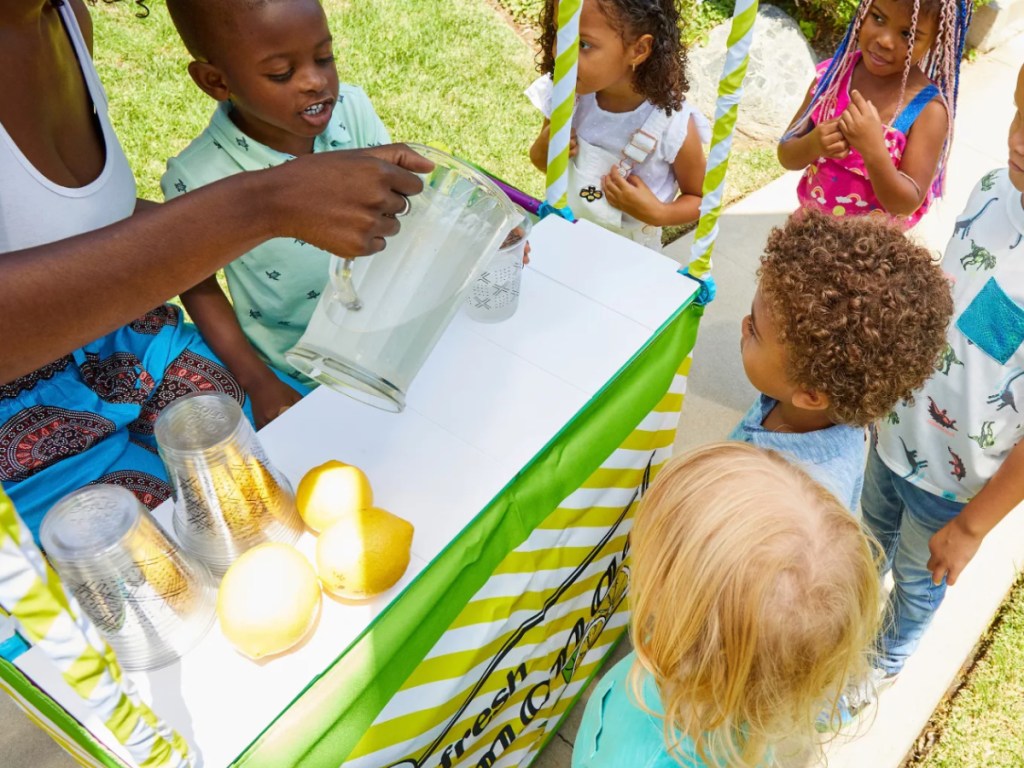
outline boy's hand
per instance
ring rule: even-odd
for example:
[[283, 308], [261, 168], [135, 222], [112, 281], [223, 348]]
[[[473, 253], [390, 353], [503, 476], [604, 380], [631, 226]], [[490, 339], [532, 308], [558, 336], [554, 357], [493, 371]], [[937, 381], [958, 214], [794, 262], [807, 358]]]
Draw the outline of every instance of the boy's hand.
[[574, 128], [571, 132], [569, 147], [569, 155], [571, 159], [576, 156], [578, 152], [578, 145], [577, 134]]
[[850, 145], [840, 129], [838, 119], [817, 124], [814, 129], [820, 149], [820, 156], [838, 159], [844, 159], [849, 153]]
[[931, 555], [926, 567], [932, 572], [932, 582], [937, 585], [941, 583], [944, 576], [948, 586], [954, 585], [962, 571], [975, 555], [984, 538], [967, 530], [959, 515], [932, 536], [929, 542], [929, 548]]
[[659, 209], [662, 203], [639, 176], [634, 174], [624, 178], [619, 171], [618, 166], [613, 166], [608, 174], [602, 178], [602, 186], [608, 201], [613, 207], [647, 224], [654, 224]]
[[888, 156], [884, 141], [884, 129], [878, 112], [873, 103], [864, 98], [857, 90], [852, 90], [850, 103], [838, 119], [839, 128], [850, 146], [866, 156], [872, 152], [884, 152]]
[[261, 428], [278, 416], [301, 399], [301, 395], [274, 375], [268, 370], [266, 376], [261, 377], [260, 381], [250, 387], [246, 390], [251, 400], [253, 416], [257, 429]]

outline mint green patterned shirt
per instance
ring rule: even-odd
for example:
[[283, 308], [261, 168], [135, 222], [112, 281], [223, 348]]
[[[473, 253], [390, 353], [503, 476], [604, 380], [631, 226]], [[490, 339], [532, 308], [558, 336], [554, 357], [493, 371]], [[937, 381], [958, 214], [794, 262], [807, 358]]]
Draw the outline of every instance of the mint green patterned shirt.
[[[277, 238], [263, 243], [226, 266], [224, 271], [236, 315], [243, 331], [254, 347], [266, 361], [279, 370], [298, 376], [283, 356], [299, 340], [327, 283], [329, 254], [297, 239]], [[166, 200], [239, 172], [264, 169], [291, 160], [293, 156], [270, 148], [245, 135], [229, 118], [230, 102], [218, 104], [207, 128], [177, 156], [169, 160], [161, 185]], [[329, 126], [314, 141], [314, 152], [362, 148], [390, 143], [390, 137], [363, 90], [355, 85], [341, 84], [338, 99]]]

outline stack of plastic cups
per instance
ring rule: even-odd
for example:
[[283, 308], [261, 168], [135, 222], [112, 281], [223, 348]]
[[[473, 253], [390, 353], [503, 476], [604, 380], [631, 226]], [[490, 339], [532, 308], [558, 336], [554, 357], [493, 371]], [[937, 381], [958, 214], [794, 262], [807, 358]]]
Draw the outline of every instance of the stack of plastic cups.
[[472, 320], [488, 323], [500, 322], [509, 318], [515, 313], [518, 305], [525, 248], [532, 225], [527, 217], [523, 222], [514, 228], [481, 272], [468, 291], [465, 300], [465, 312]]
[[214, 617], [215, 587], [207, 568], [182, 553], [130, 491], [114, 485], [93, 485], [71, 493], [56, 504], [44, 517], [40, 532], [41, 543], [64, 584], [113, 649], [122, 667], [127, 670], [155, 669], [172, 662], [193, 647], [209, 629]]
[[295, 543], [304, 529], [290, 484], [269, 462], [252, 428], [235, 399], [220, 393], [196, 393], [179, 399], [166, 408], [156, 422], [155, 433], [159, 450], [175, 492], [174, 529], [184, 549], [205, 563], [216, 576], [222, 576], [235, 559], [249, 548], [268, 541]]

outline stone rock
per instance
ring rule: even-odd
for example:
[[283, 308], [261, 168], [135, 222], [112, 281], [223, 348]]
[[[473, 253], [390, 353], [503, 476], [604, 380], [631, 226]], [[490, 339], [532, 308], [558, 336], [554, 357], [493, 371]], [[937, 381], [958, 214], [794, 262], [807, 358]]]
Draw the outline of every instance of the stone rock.
[[[776, 143], [790, 123], [814, 77], [817, 59], [797, 23], [784, 12], [773, 6], [761, 5], [756, 19], [747, 75], [736, 128], [738, 141], [744, 139], [761, 143]], [[731, 22], [727, 21], [710, 31], [706, 44], [690, 48], [687, 76], [691, 87], [687, 97], [712, 121], [718, 85], [725, 58], [726, 44]]]
[[1024, 30], [1024, 0], [992, 0], [988, 4], [976, 9], [967, 36], [967, 45], [981, 53], [987, 53], [1010, 40]]

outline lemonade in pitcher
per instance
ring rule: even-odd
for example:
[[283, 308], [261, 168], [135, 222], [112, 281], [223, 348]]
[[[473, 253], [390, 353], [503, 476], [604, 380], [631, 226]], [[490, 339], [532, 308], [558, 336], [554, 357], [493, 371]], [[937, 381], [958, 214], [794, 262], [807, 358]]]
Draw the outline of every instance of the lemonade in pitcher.
[[[369, 259], [357, 259], [351, 271], [351, 287], [345, 285], [345, 262], [332, 258], [330, 289], [324, 292], [302, 339], [285, 357], [301, 373], [364, 402], [392, 411], [403, 410], [408, 387], [459, 307], [470, 284], [513, 227], [522, 222], [523, 214], [492, 181], [469, 165], [431, 147], [411, 145], [435, 163], [436, 168], [424, 177], [424, 192], [411, 198], [409, 210], [401, 219], [401, 232], [387, 240], [386, 249]], [[352, 287], [359, 301], [352, 301]]]

